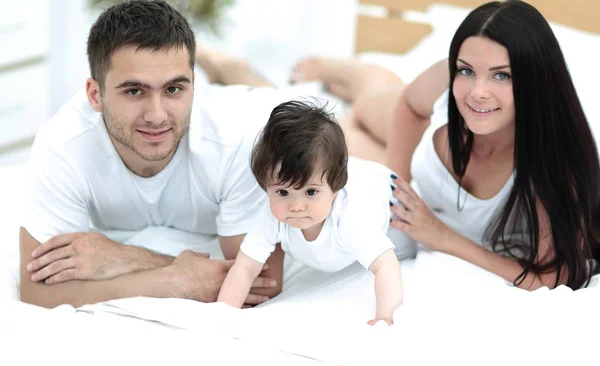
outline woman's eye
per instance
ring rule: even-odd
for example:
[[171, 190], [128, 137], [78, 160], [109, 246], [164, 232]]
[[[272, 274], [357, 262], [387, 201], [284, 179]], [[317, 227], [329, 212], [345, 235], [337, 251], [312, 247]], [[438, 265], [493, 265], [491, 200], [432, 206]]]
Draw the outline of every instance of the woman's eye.
[[171, 94], [175, 94], [182, 90], [181, 89], [181, 88], [177, 86], [171, 86], [166, 89], [167, 93]]
[[312, 196], [316, 195], [318, 191], [314, 189], [308, 189], [306, 192], [306, 193], [308, 196]]
[[506, 80], [510, 78], [510, 76], [509, 74], [504, 72], [501, 72], [494, 75], [494, 77], [498, 80]]
[[289, 193], [285, 190], [278, 190], [277, 189], [276, 194], [281, 197], [285, 197], [288, 196]]
[[473, 75], [473, 71], [467, 68], [461, 68], [457, 70], [461, 75], [465, 76], [469, 76]]

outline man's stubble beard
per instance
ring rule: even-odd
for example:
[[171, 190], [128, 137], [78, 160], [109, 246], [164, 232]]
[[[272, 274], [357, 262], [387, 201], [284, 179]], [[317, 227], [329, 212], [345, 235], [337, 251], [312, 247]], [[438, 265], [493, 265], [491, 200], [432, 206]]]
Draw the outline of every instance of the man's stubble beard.
[[174, 134], [173, 145], [166, 152], [153, 155], [151, 154], [146, 154], [138, 150], [133, 143], [131, 134], [128, 136], [124, 128], [125, 124], [120, 122], [116, 116], [104, 105], [102, 117], [110, 137], [133, 152], [145, 161], [160, 161], [166, 159], [178, 147], [179, 143], [183, 137], [188, 131], [191, 117], [191, 108], [188, 113], [182, 126], [181, 131], [177, 131], [173, 128], [170, 132]]

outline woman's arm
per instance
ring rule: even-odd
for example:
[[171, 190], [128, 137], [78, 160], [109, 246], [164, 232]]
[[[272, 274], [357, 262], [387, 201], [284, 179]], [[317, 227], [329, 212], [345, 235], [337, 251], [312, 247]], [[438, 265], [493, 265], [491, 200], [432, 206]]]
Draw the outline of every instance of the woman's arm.
[[[512, 259], [493, 252], [475, 243], [450, 229], [445, 243], [443, 252], [455, 256], [478, 266], [503, 278], [511, 283], [515, 281], [524, 270], [519, 263]], [[546, 286], [550, 288], [554, 288], [556, 280], [556, 272], [543, 274], [537, 274], [530, 272], [526, 276], [518, 285], [518, 287], [529, 290], [534, 290]], [[566, 283], [566, 278], [563, 278], [558, 285]]]
[[253, 282], [260, 272], [263, 267], [262, 263], [258, 262], [247, 256], [240, 250], [234, 264], [228, 273], [224, 281], [218, 296], [217, 302], [224, 302], [234, 307], [241, 308], [245, 301], [252, 286]]
[[[499, 276], [512, 283], [522, 274], [523, 268], [517, 261], [491, 251], [482, 246], [451, 230], [431, 212], [427, 206], [414, 191], [407, 182], [399, 178], [396, 180], [398, 189], [394, 189], [394, 194], [404, 206], [392, 205], [392, 211], [403, 221], [395, 220], [391, 221], [392, 226], [407, 233], [413, 239], [431, 249], [455, 256], [480, 267]], [[538, 207], [540, 245], [538, 253], [537, 262], [544, 262], [554, 257], [550, 226], [547, 216], [539, 204]], [[544, 286], [552, 288], [556, 285], [557, 272], [538, 274], [529, 272], [518, 285], [522, 289], [534, 290]], [[561, 270], [562, 275], [558, 282], [559, 286], [566, 283], [566, 270]]]
[[389, 139], [387, 145], [388, 166], [405, 180], [410, 181], [410, 165], [413, 154], [425, 130], [429, 124], [429, 119], [433, 112], [434, 103], [448, 87], [448, 60], [441, 60], [422, 73], [404, 89], [394, 111], [394, 119], [390, 129]]

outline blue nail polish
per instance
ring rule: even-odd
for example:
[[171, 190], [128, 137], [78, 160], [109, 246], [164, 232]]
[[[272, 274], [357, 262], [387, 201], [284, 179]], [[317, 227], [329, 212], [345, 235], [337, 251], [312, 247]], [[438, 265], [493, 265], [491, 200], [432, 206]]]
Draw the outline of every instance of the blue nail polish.
[[393, 191], [397, 188], [395, 186], [391, 185], [390, 186], [392, 191]]
[[392, 173], [390, 176], [391, 176], [391, 178], [395, 180], [396, 178], [397, 180], [397, 176], [396, 175]]

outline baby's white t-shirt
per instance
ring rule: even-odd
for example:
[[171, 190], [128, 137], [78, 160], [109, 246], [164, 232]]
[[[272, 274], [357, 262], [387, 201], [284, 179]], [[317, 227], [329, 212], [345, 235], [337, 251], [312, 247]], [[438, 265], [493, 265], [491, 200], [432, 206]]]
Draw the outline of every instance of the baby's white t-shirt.
[[326, 272], [338, 271], [357, 261], [367, 269], [384, 252], [395, 247], [387, 235], [390, 218], [390, 170], [379, 164], [350, 157], [348, 164], [348, 183], [336, 195], [331, 210], [317, 238], [313, 241], [307, 241], [304, 237], [302, 231], [276, 220], [270, 210], [268, 201], [264, 202], [255, 222], [242, 243], [241, 250], [244, 254], [261, 263], [265, 262], [274, 249], [277, 243], [281, 243], [283, 250], [301, 263]]
[[280, 100], [272, 93], [256, 93], [245, 87], [214, 88], [196, 83], [196, 87], [189, 129], [181, 141], [172, 159], [162, 171], [149, 178], [140, 177], [127, 168], [112, 144], [101, 114], [93, 110], [84, 92], [78, 93], [51, 119], [42, 125], [36, 137], [30, 156], [30, 192], [28, 206], [22, 225], [37, 241], [43, 242], [56, 235], [93, 229], [137, 231], [149, 226], [166, 226], [194, 233], [225, 236], [232, 236], [246, 233], [266, 196], [257, 184], [249, 168], [249, 159], [253, 143], [260, 128], [267, 120], [272, 109]]

